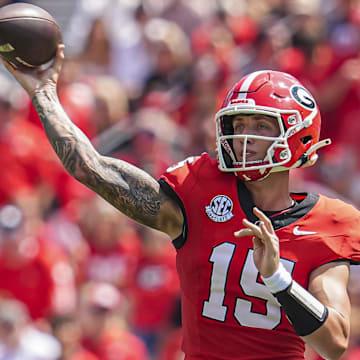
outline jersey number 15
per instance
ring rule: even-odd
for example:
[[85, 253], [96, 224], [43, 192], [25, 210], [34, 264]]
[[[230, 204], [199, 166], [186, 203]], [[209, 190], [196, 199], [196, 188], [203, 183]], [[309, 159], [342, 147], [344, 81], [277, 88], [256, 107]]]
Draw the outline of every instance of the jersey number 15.
[[[235, 301], [234, 316], [238, 323], [243, 326], [267, 329], [273, 329], [279, 325], [281, 321], [281, 310], [280, 305], [264, 284], [257, 281], [259, 274], [253, 260], [253, 249], [249, 249], [243, 266], [239, 275], [239, 284], [245, 295], [258, 299], [266, 300], [266, 314], [259, 313], [252, 311], [252, 301], [238, 297]], [[228, 306], [224, 305], [224, 301], [226, 294], [226, 286], [228, 273], [236, 247], [235, 243], [225, 242], [214, 247], [209, 260], [213, 264], [211, 277], [209, 297], [203, 304], [202, 316], [222, 322], [225, 321], [228, 309]], [[281, 258], [280, 260], [287, 270], [292, 273], [295, 263], [289, 260]]]

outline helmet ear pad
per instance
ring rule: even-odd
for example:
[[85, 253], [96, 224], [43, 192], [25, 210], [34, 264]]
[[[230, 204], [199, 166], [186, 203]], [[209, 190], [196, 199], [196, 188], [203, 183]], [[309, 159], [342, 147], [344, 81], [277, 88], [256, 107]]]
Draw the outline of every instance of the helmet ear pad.
[[290, 167], [294, 165], [298, 160], [301, 160], [301, 165], [305, 164], [308, 161], [312, 154], [308, 154], [308, 151], [313, 144], [319, 140], [313, 138], [311, 135], [308, 135], [304, 136], [304, 134], [300, 132], [301, 133], [295, 134], [292, 136], [295, 137], [289, 141], [296, 142], [297, 146], [294, 151], [292, 155], [292, 159], [286, 164], [286, 167]]

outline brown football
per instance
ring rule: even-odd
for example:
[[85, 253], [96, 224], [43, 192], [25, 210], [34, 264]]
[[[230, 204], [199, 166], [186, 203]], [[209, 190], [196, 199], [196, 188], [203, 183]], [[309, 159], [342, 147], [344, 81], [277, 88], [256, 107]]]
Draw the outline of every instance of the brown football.
[[62, 42], [62, 35], [60, 27], [54, 18], [45, 10], [35, 5], [24, 3], [14, 3], [0, 8], [0, 55], [10, 62], [14, 67], [34, 67], [42, 65], [48, 62], [55, 56], [58, 44]]

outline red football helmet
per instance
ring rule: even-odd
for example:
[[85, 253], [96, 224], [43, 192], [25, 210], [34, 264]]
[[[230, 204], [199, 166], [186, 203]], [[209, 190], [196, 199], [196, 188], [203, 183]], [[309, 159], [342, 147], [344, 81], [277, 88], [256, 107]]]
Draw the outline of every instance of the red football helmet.
[[[244, 77], [229, 91], [221, 108], [216, 115], [217, 149], [218, 153], [219, 169], [226, 172], [232, 172], [244, 181], [251, 181], [263, 179], [273, 172], [288, 170], [294, 168], [312, 165], [316, 162], [317, 158], [316, 150], [331, 143], [330, 139], [319, 141], [321, 121], [319, 108], [310, 92], [294, 77], [286, 73], [268, 70], [254, 72]], [[233, 116], [240, 114], [262, 114], [276, 118], [278, 122], [280, 133], [278, 137], [267, 137], [255, 135], [234, 135], [232, 120]], [[256, 161], [246, 161], [246, 147], [249, 139], [258, 139], [271, 141], [264, 159]], [[234, 139], [240, 139], [243, 143], [243, 153], [239, 160], [234, 152], [232, 143]]]

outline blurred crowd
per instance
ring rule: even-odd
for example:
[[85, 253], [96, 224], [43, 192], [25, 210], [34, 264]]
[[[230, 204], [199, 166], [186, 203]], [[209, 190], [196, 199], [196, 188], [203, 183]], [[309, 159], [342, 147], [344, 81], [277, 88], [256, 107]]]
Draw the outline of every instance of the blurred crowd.
[[[360, 208], [360, 34], [360, 0], [78, 0], [67, 27], [63, 29], [66, 58], [58, 90], [61, 102], [73, 122], [79, 126], [102, 154], [124, 159], [144, 169], [156, 178], [169, 166], [189, 156], [206, 151], [215, 156], [215, 132], [214, 115], [229, 87], [246, 73], [261, 69], [281, 70], [297, 76], [312, 92], [322, 111], [322, 138], [331, 137], [333, 145], [321, 151], [318, 163], [314, 168], [293, 171], [292, 190], [320, 192], [332, 197], [339, 197]], [[0, 78], [0, 359], [47, 360], [182, 360], [179, 286], [175, 265], [175, 251], [167, 236], [134, 223], [73, 179], [65, 172], [43, 133], [39, 119], [26, 94], [2, 71]], [[353, 307], [351, 345], [343, 360], [360, 359], [360, 272], [354, 265], [351, 272], [350, 293]], [[307, 360], [320, 360], [310, 349], [307, 353]]]

